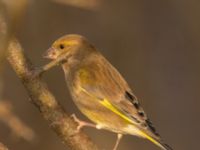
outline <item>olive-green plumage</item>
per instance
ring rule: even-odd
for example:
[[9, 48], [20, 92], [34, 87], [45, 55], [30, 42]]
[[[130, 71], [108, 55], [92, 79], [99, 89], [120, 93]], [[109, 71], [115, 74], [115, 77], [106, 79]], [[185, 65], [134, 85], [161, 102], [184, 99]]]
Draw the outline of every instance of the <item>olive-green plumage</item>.
[[149, 140], [160, 147], [165, 150], [170, 150], [171, 148], [162, 142], [151, 123], [127, 83], [117, 70], [104, 58], [102, 54], [98, 51], [83, 37], [79, 35], [72, 35], [74, 34], [64, 36], [55, 41], [52, 46], [47, 52], [46, 56], [51, 59], [56, 59], [64, 55], [66, 56], [66, 60], [62, 62], [62, 67], [65, 73], [66, 81], [74, 102], [83, 114], [87, 116], [89, 119], [102, 128], [118, 133], [123, 134], [129, 134], [138, 136]]

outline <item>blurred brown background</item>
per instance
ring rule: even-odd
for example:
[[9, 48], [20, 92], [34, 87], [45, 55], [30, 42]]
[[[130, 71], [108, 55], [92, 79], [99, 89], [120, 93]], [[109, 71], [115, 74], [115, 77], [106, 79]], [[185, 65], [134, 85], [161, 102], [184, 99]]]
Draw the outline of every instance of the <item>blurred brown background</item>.
[[[29, 4], [27, 12], [18, 33], [18, 37], [26, 52], [36, 66], [41, 66], [49, 61], [42, 59], [42, 55], [55, 39], [65, 34], [74, 33], [80, 34], [86, 36], [110, 61], [122, 74], [127, 80], [142, 104], [145, 110], [166, 142], [176, 150], [195, 150], [200, 149], [199, 142], [200, 128], [200, 101], [199, 103], [200, 95], [200, 71], [199, 67], [200, 61], [200, 1], [192, 0], [170, 0], [166, 1], [152, 0], [108, 0], [100, 1], [100, 6], [94, 10], [86, 9], [69, 5], [64, 5], [45, 0], [32, 0]], [[47, 123], [41, 116], [37, 109], [29, 102], [29, 98], [24, 88], [14, 72], [7, 63], [4, 68], [3, 83], [4, 81], [3, 97], [9, 100], [13, 105], [15, 113], [30, 127], [34, 130], [36, 137], [31, 143], [24, 140], [15, 138], [6, 125], [0, 123], [0, 140], [12, 150], [62, 150], [66, 149], [54, 132], [49, 129]], [[63, 106], [67, 109], [69, 113], [75, 113], [79, 118], [86, 119], [79, 112], [73, 104], [64, 81], [64, 76], [60, 67], [56, 67], [45, 74], [43, 78], [48, 83], [49, 87]], [[118, 150], [160, 150], [148, 141], [131, 136], [126, 136], [122, 141]], [[86, 128], [87, 132], [102, 149], [110, 150], [114, 144], [116, 138], [115, 134], [105, 131], [100, 131]]]

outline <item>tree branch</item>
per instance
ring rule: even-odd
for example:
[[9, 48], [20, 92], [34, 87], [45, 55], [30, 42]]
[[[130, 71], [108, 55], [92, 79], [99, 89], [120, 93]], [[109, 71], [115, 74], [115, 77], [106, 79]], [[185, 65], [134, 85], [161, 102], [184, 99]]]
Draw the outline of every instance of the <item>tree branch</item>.
[[25, 55], [23, 50], [21, 46], [17, 40], [12, 40], [9, 45], [8, 52], [8, 60], [10, 64], [22, 82], [26, 89], [33, 103], [40, 111], [44, 118], [48, 121], [50, 126], [57, 134], [61, 139], [64, 144], [69, 146], [72, 150], [98, 150], [97, 146], [96, 146], [86, 134], [82, 132], [81, 131], [77, 133], [77, 126], [78, 124], [67, 114], [65, 112], [62, 107], [58, 104], [55, 98], [51, 92], [48, 89], [47, 85], [41, 80], [40, 76], [35, 75], [36, 70], [30, 61]]

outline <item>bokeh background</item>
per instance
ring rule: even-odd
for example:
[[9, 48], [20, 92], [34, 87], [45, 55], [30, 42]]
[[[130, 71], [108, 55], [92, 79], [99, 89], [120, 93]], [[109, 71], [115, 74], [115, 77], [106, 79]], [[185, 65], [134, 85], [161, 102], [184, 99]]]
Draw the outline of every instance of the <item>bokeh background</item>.
[[[94, 9], [56, 3], [49, 0], [32, 0], [29, 3], [25, 16], [22, 20], [17, 36], [29, 57], [37, 67], [45, 64], [49, 61], [43, 59], [42, 55], [55, 39], [65, 34], [74, 33], [80, 34], [87, 37], [121, 73], [126, 79], [136, 94], [148, 115], [165, 141], [176, 150], [195, 150], [200, 149], [199, 142], [200, 136], [200, 77], [200, 1], [192, 0], [170, 0], [166, 1], [152, 0], [99, 0], [96, 7]], [[36, 136], [34, 140], [30, 142], [20, 139], [14, 137], [8, 127], [4, 124], [0, 122], [0, 140], [7, 145], [12, 150], [63, 150], [67, 149], [61, 142], [54, 132], [50, 130], [47, 123], [42, 117], [37, 109], [30, 103], [29, 98], [23, 86], [10, 66], [6, 63], [4, 67], [3, 78], [3, 98], [9, 101], [13, 106], [15, 114], [20, 118], [35, 132]], [[70, 114], [75, 113], [80, 119], [87, 120], [84, 116], [80, 114], [71, 99], [64, 81], [64, 75], [60, 66], [51, 70], [43, 76], [49, 87], [59, 101]], [[145, 140], [131, 136], [126, 136], [121, 142], [118, 150], [160, 150], [156, 146]], [[85, 130], [102, 149], [111, 150], [116, 139], [116, 135], [107, 131], [100, 131], [86, 128]]]

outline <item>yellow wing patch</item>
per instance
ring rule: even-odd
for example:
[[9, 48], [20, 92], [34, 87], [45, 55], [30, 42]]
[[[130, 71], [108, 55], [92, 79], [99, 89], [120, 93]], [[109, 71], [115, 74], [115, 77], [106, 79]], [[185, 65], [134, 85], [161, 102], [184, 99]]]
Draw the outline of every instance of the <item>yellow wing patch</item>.
[[106, 99], [102, 100], [101, 99], [100, 103], [110, 110], [118, 115], [124, 119], [128, 122], [132, 124], [134, 124], [134, 122], [129, 118], [122, 113], [114, 106]]

